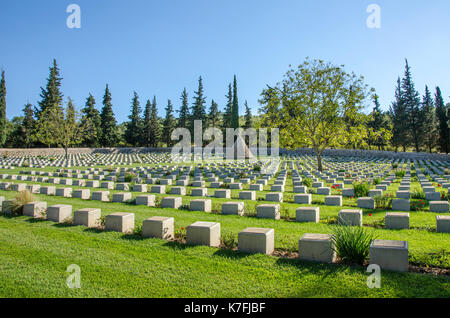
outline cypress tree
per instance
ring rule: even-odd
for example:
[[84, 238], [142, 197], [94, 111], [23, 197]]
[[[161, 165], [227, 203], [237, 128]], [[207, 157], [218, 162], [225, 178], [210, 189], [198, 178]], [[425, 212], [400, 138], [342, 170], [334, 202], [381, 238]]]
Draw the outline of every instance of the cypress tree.
[[155, 98], [154, 96], [153, 101], [151, 108], [150, 123], [149, 127], [150, 129], [150, 146], [153, 147], [158, 147], [158, 145], [161, 139], [161, 129], [159, 119], [157, 115], [157, 109], [156, 96]]
[[194, 121], [196, 120], [200, 120], [204, 123], [204, 122], [206, 118], [206, 109], [205, 111], [206, 98], [204, 95], [203, 83], [202, 82], [202, 78], [200, 75], [198, 82], [198, 90], [194, 92], [195, 96], [194, 97], [194, 101], [191, 114], [192, 114], [191, 127], [191, 135], [193, 135], [194, 131]]
[[7, 131], [6, 105], [6, 89], [5, 72], [3, 69], [1, 73], [0, 88], [0, 148], [1, 146], [2, 148], [6, 141]]
[[225, 96], [227, 100], [227, 101], [224, 112], [223, 119], [223, 126], [224, 130], [227, 128], [231, 128], [232, 126], [231, 121], [232, 123], [232, 114], [233, 100], [233, 96], [232, 87], [230, 83], [228, 86], [228, 92]]
[[143, 132], [141, 140], [141, 144], [145, 146], [146, 147], [150, 147], [151, 145], [151, 115], [152, 105], [149, 99], [147, 101], [144, 112], [143, 125]]
[[252, 115], [250, 107], [249, 108], [248, 104], [246, 100], [244, 105], [245, 107], [245, 121], [244, 128], [247, 129], [252, 127]]
[[239, 108], [237, 92], [237, 82], [236, 75], [234, 76], [233, 85], [233, 95], [232, 102], [231, 121], [231, 128], [239, 128]]
[[56, 125], [60, 122], [64, 121], [63, 96], [60, 90], [61, 82], [60, 72], [55, 59], [54, 58], [53, 64], [50, 68], [49, 76], [47, 80], [47, 84], [45, 89], [41, 87], [41, 100], [39, 103], [39, 108], [36, 114], [37, 119], [36, 126], [35, 137], [37, 141], [50, 147], [52, 145], [58, 145], [58, 140], [61, 138], [55, 130]]
[[185, 87], [184, 89], [181, 96], [181, 100], [182, 104], [179, 112], [179, 116], [178, 127], [185, 128], [189, 128], [189, 114], [188, 95]]
[[82, 112], [81, 125], [83, 127], [84, 135], [84, 145], [88, 147], [99, 147], [100, 143], [102, 131], [101, 124], [101, 118], [100, 113], [95, 107], [96, 102], [91, 93], [86, 100], [85, 107], [80, 111]]
[[449, 153], [449, 125], [448, 121], [449, 119], [447, 107], [445, 106], [441, 91], [439, 87], [436, 87], [435, 100], [436, 113], [438, 128], [439, 136], [438, 141], [438, 145], [441, 152]]
[[129, 117], [130, 122], [128, 122], [126, 127], [125, 138], [126, 142], [130, 144], [135, 147], [139, 144], [141, 131], [141, 120], [140, 116], [141, 110], [138, 96], [135, 91], [132, 101], [131, 113]]
[[166, 109], [166, 116], [163, 125], [163, 141], [166, 143], [167, 147], [171, 147], [173, 145], [173, 141], [171, 139], [171, 135], [173, 131], [176, 127], [176, 123], [175, 119], [173, 115], [173, 107], [170, 99], [169, 98], [168, 103]]
[[111, 95], [108, 84], [106, 86], [105, 93], [103, 99], [103, 106], [101, 114], [101, 127], [102, 131], [101, 138], [101, 145], [104, 147], [112, 147], [117, 145], [119, 140], [117, 129], [117, 124], [113, 110], [111, 101], [112, 101]]
[[411, 138], [411, 143], [415, 148], [416, 152], [419, 152], [422, 141], [423, 129], [423, 115], [421, 109], [421, 102], [419, 93], [415, 89], [414, 83], [412, 79], [411, 70], [409, 66], [407, 59], [406, 61], [405, 70], [405, 74], [402, 80], [402, 86], [403, 98], [405, 105], [406, 111], [408, 118], [408, 126], [409, 134]]
[[425, 88], [425, 94], [422, 99], [423, 126], [423, 137], [424, 143], [430, 153], [436, 144], [436, 141], [438, 137], [437, 132], [436, 125], [437, 127], [436, 118], [436, 114], [432, 96], [429, 90], [428, 85]]
[[23, 111], [24, 115], [22, 123], [22, 132], [23, 138], [26, 148], [30, 147], [32, 143], [32, 136], [34, 128], [35, 122], [34, 117], [33, 106], [29, 103], [27, 103], [24, 108]]
[[63, 112], [62, 108], [63, 100], [63, 95], [60, 90], [61, 83], [62, 79], [60, 76], [60, 72], [55, 58], [53, 61], [53, 65], [50, 69], [49, 76], [47, 80], [47, 84], [45, 89], [41, 87], [41, 95], [40, 93], [41, 100], [39, 103], [40, 108], [37, 114], [38, 119], [43, 111], [44, 112], [48, 107], [59, 107], [61, 113]]
[[212, 99], [208, 117], [208, 124], [207, 126], [215, 127], [218, 125], [219, 121], [219, 115], [218, 104], [213, 100]]
[[373, 97], [374, 106], [371, 115], [371, 119], [368, 123], [368, 127], [373, 129], [375, 136], [370, 136], [368, 139], [369, 147], [373, 145], [377, 146], [379, 150], [384, 146], [384, 140], [379, 134], [382, 129], [387, 129], [387, 124], [385, 121], [385, 117], [380, 105], [379, 100], [379, 96], [375, 94]]
[[407, 116], [405, 106], [403, 99], [403, 95], [401, 85], [401, 81], [398, 77], [395, 93], [395, 99], [390, 108], [390, 117], [392, 122], [393, 128], [392, 132], [393, 134], [391, 142], [393, 146], [397, 149], [399, 146], [403, 146], [403, 151], [406, 151], [406, 147], [408, 143], [408, 131], [406, 123], [407, 123]]

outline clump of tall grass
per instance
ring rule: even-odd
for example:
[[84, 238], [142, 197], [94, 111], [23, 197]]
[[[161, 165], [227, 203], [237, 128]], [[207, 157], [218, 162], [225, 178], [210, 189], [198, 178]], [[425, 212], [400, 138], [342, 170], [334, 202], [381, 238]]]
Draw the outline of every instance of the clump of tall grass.
[[369, 251], [371, 243], [375, 238], [373, 234], [369, 232], [363, 227], [346, 225], [333, 225], [331, 240], [334, 244], [333, 248], [337, 255], [344, 264], [356, 264], [363, 265], [369, 255]]
[[34, 200], [32, 193], [27, 189], [26, 190], [19, 192], [11, 203], [10, 208], [12, 212], [13, 215], [23, 215], [23, 208], [25, 204], [35, 201]]
[[355, 193], [355, 197], [367, 197], [369, 193], [369, 190], [370, 188], [368, 183], [364, 182], [359, 183], [355, 182], [353, 185], [354, 191]]

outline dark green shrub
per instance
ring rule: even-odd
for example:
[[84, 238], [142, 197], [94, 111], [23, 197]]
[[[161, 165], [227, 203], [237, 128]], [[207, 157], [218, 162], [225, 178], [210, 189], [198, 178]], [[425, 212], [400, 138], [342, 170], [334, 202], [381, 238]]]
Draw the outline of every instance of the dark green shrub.
[[392, 202], [393, 198], [391, 195], [385, 194], [387, 195], [379, 196], [375, 196], [374, 199], [375, 203], [375, 207], [378, 209], [384, 209], [382, 210], [391, 209], [392, 207]]
[[370, 189], [369, 184], [365, 182], [358, 183], [354, 182], [356, 183], [353, 183], [354, 193], [355, 191], [355, 197], [367, 197]]
[[124, 177], [125, 182], [129, 183], [137, 176], [133, 173], [127, 172]]
[[341, 225], [334, 225], [332, 232], [332, 240], [334, 244], [334, 250], [342, 262], [346, 264], [356, 264], [363, 265], [367, 258], [368, 258], [370, 245], [375, 238], [373, 234], [368, 232], [365, 228], [357, 226]]
[[224, 248], [229, 249], [233, 249], [237, 247], [237, 242], [236, 235], [232, 233], [226, 233], [221, 236], [221, 244]]
[[306, 178], [302, 180], [302, 183], [304, 186], [311, 187], [313, 183], [313, 180], [309, 178]]
[[406, 172], [405, 170], [397, 170], [395, 174], [397, 178], [403, 178], [405, 176]]
[[373, 180], [373, 184], [375, 185], [379, 185], [381, 183], [381, 179], [380, 178], [376, 178]]
[[422, 191], [414, 190], [411, 194], [411, 198], [413, 199], [424, 200], [426, 199], [426, 194]]
[[253, 167], [253, 171], [257, 172], [261, 172], [261, 166], [257, 165], [258, 166]]

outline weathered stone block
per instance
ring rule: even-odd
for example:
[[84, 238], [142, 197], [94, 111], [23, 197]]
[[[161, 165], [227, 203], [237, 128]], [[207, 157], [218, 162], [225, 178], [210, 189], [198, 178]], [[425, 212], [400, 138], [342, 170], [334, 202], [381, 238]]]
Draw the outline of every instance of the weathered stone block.
[[343, 225], [358, 226], [362, 226], [362, 219], [363, 217], [362, 210], [343, 209], [345, 210], [341, 210], [338, 214], [338, 222]]
[[311, 204], [312, 200], [312, 195], [310, 194], [296, 194], [298, 195], [294, 195], [294, 203], [299, 204]]
[[54, 205], [47, 208], [47, 219], [58, 223], [62, 223], [67, 221], [71, 219], [72, 217], [72, 206], [70, 205]]
[[80, 225], [85, 226], [90, 228], [97, 227], [101, 224], [101, 209], [95, 208], [84, 208], [74, 212], [74, 225]]
[[73, 198], [77, 198], [81, 199], [86, 200], [90, 199], [90, 189], [75, 189], [73, 192]]
[[172, 239], [174, 236], [174, 217], [169, 217], [155, 216], [150, 218], [143, 221], [142, 234], [143, 237], [153, 237], [163, 239]]
[[336, 255], [333, 249], [333, 243], [330, 235], [326, 234], [310, 234], [308, 233], [303, 235], [299, 241], [299, 259], [309, 261], [321, 262], [332, 263], [335, 259]]
[[222, 214], [229, 215], [240, 215], [240, 216], [244, 215], [244, 202], [227, 202], [222, 204]]
[[135, 200], [135, 204], [137, 205], [154, 206], [155, 206], [155, 196], [153, 195], [139, 195], [141, 196], [136, 196]]
[[299, 222], [308, 222], [319, 223], [320, 219], [320, 211], [319, 207], [301, 207], [296, 209], [296, 221]]
[[385, 218], [385, 225], [386, 229], [409, 229], [409, 213], [386, 213]]
[[186, 240], [187, 244], [194, 245], [203, 245], [216, 247], [220, 246], [220, 223], [210, 222], [203, 222], [199, 221], [192, 224], [187, 227], [187, 236]]
[[23, 209], [23, 215], [32, 217], [37, 218], [44, 216], [47, 209], [47, 202], [32, 202], [24, 204]]
[[378, 240], [374, 240], [370, 247], [370, 264], [375, 264], [379, 266], [384, 270], [397, 271], [404, 272], [408, 271], [408, 242], [406, 241]]
[[258, 206], [257, 207], [257, 217], [260, 218], [268, 218], [278, 220], [280, 219], [280, 205], [278, 204], [263, 204]]
[[342, 196], [326, 196], [324, 199], [324, 204], [328, 206], [342, 206]]
[[239, 199], [242, 200], [250, 200], [255, 201], [256, 199], [256, 192], [254, 191], [243, 191], [239, 193]]
[[123, 203], [127, 201], [132, 199], [132, 194], [129, 192], [124, 192], [120, 193], [114, 193], [112, 198], [112, 202], [121, 203]]
[[274, 250], [274, 229], [266, 228], [247, 228], [238, 233], [238, 250], [242, 252], [253, 253], [272, 254]]
[[357, 207], [363, 209], [375, 209], [375, 202], [374, 198], [370, 197], [361, 197], [357, 199]]
[[166, 197], [161, 199], [161, 207], [164, 208], [170, 208], [177, 209], [182, 206], [182, 198], [180, 197]]
[[209, 199], [196, 199], [190, 201], [190, 211], [196, 211], [211, 212], [211, 200]]
[[117, 212], [107, 215], [105, 218], [105, 229], [108, 231], [114, 231], [124, 233], [131, 233], [134, 229], [135, 224], [134, 223], [135, 217], [134, 213]]

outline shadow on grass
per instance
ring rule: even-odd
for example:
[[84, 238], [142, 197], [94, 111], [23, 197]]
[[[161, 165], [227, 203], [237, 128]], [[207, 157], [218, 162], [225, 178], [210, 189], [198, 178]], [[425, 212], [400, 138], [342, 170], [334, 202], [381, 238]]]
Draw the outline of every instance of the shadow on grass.
[[190, 248], [195, 247], [195, 245], [190, 245], [188, 244], [175, 241], [168, 241], [170, 242], [166, 242], [163, 246], [171, 248], [175, 250], [184, 250]]
[[352, 272], [361, 272], [365, 268], [361, 266], [350, 266], [342, 264], [334, 264], [316, 262], [312, 262], [295, 259], [279, 258], [276, 262], [277, 265], [284, 266], [289, 266], [294, 267], [300, 270], [309, 272], [310, 273], [321, 276], [322, 279], [326, 279], [327, 277], [335, 275], [348, 270]]
[[121, 237], [121, 239], [132, 241], [141, 241], [146, 239], [146, 238], [140, 235], [136, 234], [123, 234]]
[[245, 258], [254, 255], [250, 253], [240, 252], [236, 250], [224, 249], [218, 249], [214, 254], [214, 256], [218, 256], [223, 257], [230, 259], [237, 260]]
[[51, 226], [53, 226], [59, 228], [65, 228], [74, 227], [74, 224], [70, 223], [56, 223]]
[[26, 222], [31, 223], [38, 223], [45, 222], [48, 220], [41, 218], [30, 218], [26, 220]]
[[105, 232], [105, 230], [101, 228], [85, 228], [83, 231], [91, 233], [95, 233], [97, 234]]

